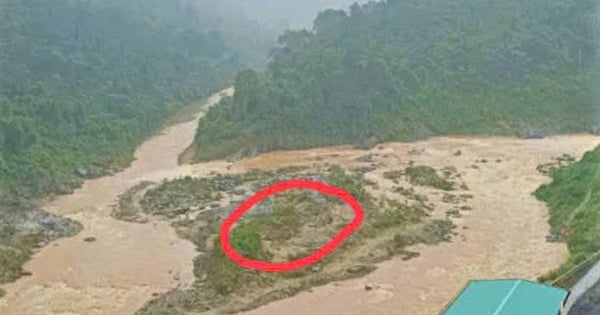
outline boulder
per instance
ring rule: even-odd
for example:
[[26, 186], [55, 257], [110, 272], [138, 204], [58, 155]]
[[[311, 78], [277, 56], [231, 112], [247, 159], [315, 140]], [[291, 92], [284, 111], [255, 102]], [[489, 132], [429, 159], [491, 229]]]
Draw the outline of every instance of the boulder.
[[87, 177], [89, 175], [89, 171], [87, 169], [83, 168], [77, 168], [75, 172], [77, 176], [82, 177]]

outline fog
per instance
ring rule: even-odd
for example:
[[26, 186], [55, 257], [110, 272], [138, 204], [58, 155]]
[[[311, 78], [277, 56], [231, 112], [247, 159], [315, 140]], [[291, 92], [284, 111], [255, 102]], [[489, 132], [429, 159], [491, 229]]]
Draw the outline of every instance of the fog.
[[238, 51], [243, 52], [242, 62], [252, 68], [263, 68], [267, 63], [270, 50], [277, 45], [277, 37], [287, 29], [311, 29], [313, 21], [321, 11], [328, 9], [347, 9], [354, 3], [364, 3], [369, 1], [365, 0], [356, 1], [352, 0], [251, 0], [246, 1], [238, 0], [178, 0], [180, 4], [191, 5], [204, 23], [208, 23], [211, 28], [217, 29], [229, 45], [233, 46]]
[[[564, 315], [600, 314], [600, 105], [600, 0], [64, 0], [46, 1], [0, 0], [0, 291], [0, 315], [53, 314], [209, 314], [247, 310], [260, 315], [305, 315], [305, 304], [324, 315], [403, 311], [412, 315], [438, 314], [474, 275], [488, 279], [536, 275], [539, 283], [570, 290], [575, 306]], [[257, 271], [232, 259], [223, 244], [246, 258], [273, 263], [302, 258], [354, 222], [364, 226], [324, 261], [281, 276]], [[324, 183], [313, 187], [328, 187], [321, 199], [299, 191], [274, 197], [244, 216], [240, 224], [223, 228], [223, 219], [256, 190], [293, 177]], [[352, 210], [364, 207], [364, 219], [330, 197], [353, 201]], [[443, 271], [446, 282], [430, 275], [432, 265]], [[336, 287], [334, 281], [353, 281], [352, 286]], [[562, 300], [552, 303], [558, 314]], [[365, 283], [378, 278], [386, 284]], [[418, 299], [427, 290], [427, 302]], [[313, 293], [293, 295], [300, 290]]]
[[359, 3], [365, 3], [369, 1], [365, 0], [258, 0], [250, 0], [246, 1], [240, 0], [197, 0], [198, 7], [205, 12], [209, 12], [217, 15], [216, 18], [226, 18], [231, 17], [244, 18], [256, 21], [262, 25], [280, 30], [287, 28], [297, 29], [302, 28], [312, 28], [312, 22], [320, 11], [331, 8], [338, 9], [346, 9], [355, 2]]

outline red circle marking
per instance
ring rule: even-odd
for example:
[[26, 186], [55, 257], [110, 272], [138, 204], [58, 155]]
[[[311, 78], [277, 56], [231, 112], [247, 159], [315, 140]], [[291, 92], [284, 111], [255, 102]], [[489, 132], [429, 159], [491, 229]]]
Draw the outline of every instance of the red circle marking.
[[[274, 184], [262, 189], [239, 205], [224, 221], [220, 230], [220, 241], [221, 247], [226, 256], [239, 265], [245, 268], [258, 270], [266, 272], [287, 272], [309, 266], [316, 263], [331, 253], [347, 238], [360, 227], [364, 218], [364, 210], [358, 201], [348, 192], [343, 189], [325, 184], [321, 182], [308, 180], [288, 180]], [[271, 195], [291, 189], [303, 189], [314, 190], [326, 195], [337, 197], [349, 205], [355, 214], [354, 219], [341, 230], [335, 237], [311, 254], [302, 258], [286, 262], [269, 262], [258, 260], [249, 259], [236, 252], [230, 241], [230, 231], [234, 223], [240, 219], [244, 213], [248, 211], [255, 205], [261, 202]]]

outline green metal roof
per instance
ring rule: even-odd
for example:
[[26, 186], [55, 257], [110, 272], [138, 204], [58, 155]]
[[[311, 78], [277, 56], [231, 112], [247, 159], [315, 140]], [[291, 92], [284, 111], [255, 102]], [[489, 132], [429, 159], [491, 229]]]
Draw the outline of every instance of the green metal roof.
[[449, 307], [441, 314], [446, 315], [558, 315], [565, 301], [569, 294], [567, 290], [547, 286], [524, 280], [481, 280], [477, 281], [471, 281], [467, 286]]

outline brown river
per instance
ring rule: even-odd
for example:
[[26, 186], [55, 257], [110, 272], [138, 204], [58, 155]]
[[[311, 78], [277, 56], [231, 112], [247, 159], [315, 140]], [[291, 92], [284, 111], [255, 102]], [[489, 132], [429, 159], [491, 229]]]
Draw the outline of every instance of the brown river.
[[[578, 157], [600, 143], [600, 137], [582, 134], [530, 140], [501, 137], [478, 138], [464, 137], [440, 137], [414, 143], [391, 143], [375, 150], [385, 157], [378, 172], [393, 168], [399, 160], [409, 159], [436, 167], [451, 165], [458, 169], [474, 196], [472, 212], [455, 221], [461, 237], [450, 243], [418, 247], [419, 257], [406, 261], [396, 259], [381, 263], [376, 271], [363, 278], [332, 283], [262, 307], [246, 314], [265, 315], [343, 314], [348, 315], [436, 315], [470, 278], [523, 278], [532, 279], [557, 266], [567, 258], [565, 245], [545, 242], [548, 230], [546, 206], [530, 195], [539, 185], [550, 180], [536, 171], [537, 166], [565, 153]], [[111, 208], [119, 195], [142, 180], [159, 180], [186, 175], [200, 176], [213, 172], [235, 172], [253, 168], [267, 168], [305, 164], [317, 157], [326, 157], [327, 162], [343, 165], [367, 153], [346, 146], [299, 151], [275, 152], [235, 162], [224, 161], [178, 166], [177, 158], [192, 142], [197, 124], [195, 120], [167, 127], [162, 133], [143, 143], [135, 152], [135, 160], [129, 168], [117, 174], [87, 181], [72, 194], [58, 197], [46, 205], [46, 211], [69, 217], [82, 223], [85, 229], [75, 237], [60, 239], [41, 249], [24, 267], [33, 274], [4, 287], [8, 294], [0, 301], [0, 315], [132, 314], [155, 294], [188, 284], [193, 280], [192, 260], [196, 253], [193, 244], [178, 237], [168, 224], [161, 222], [141, 224], [118, 221], [110, 216]], [[221, 99], [218, 93], [208, 100], [207, 107]], [[472, 167], [477, 159], [486, 159], [491, 162]], [[375, 290], [365, 291], [364, 285], [376, 283]], [[96, 242], [84, 242], [87, 237], [96, 237]], [[414, 150], [421, 152], [416, 156], [411, 155]], [[231, 94], [234, 90], [228, 89], [223, 93]]]
[[[5, 287], [7, 294], [0, 302], [0, 314], [28, 315], [41, 314], [132, 314], [156, 293], [187, 284], [192, 278], [192, 260], [196, 253], [193, 244], [178, 237], [168, 224], [161, 222], [151, 222], [147, 224], [129, 223], [113, 219], [110, 214], [117, 197], [145, 177], [158, 173], [167, 178], [169, 172], [177, 172], [178, 155], [191, 144], [198, 123], [194, 120], [166, 128], [162, 133], [144, 142], [135, 152], [135, 160], [128, 169], [114, 175], [86, 181], [83, 186], [70, 195], [60, 196], [46, 205], [45, 209], [52, 213], [69, 217], [81, 223], [85, 229], [75, 237], [60, 239], [43, 248], [23, 267], [33, 274]], [[207, 106], [217, 103], [220, 98], [218, 94], [209, 99]], [[96, 237], [96, 242], [84, 242], [86, 237]], [[229, 89], [224, 92], [230, 94], [234, 91]]]

